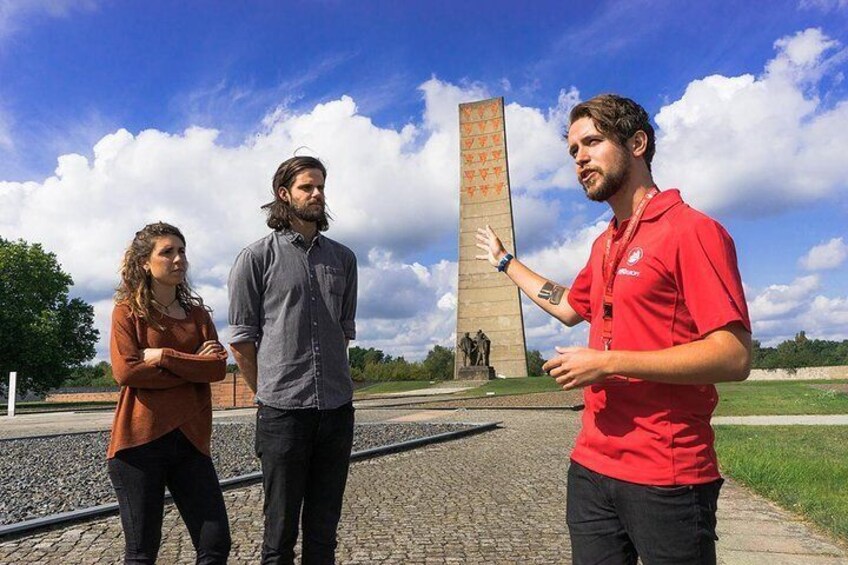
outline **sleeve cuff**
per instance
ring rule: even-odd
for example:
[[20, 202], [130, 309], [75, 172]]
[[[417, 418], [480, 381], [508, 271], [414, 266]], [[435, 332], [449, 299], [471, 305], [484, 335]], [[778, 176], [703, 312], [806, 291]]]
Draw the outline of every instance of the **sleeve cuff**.
[[588, 312], [580, 305], [575, 302], [572, 298], [569, 291], [566, 296], [566, 299], [568, 303], [577, 314], [585, 321], [589, 321]]
[[701, 338], [714, 331], [725, 327], [733, 323], [738, 322], [750, 333], [752, 332], [750, 321], [740, 314], [730, 314], [723, 317], [717, 317], [706, 322], [696, 323], [697, 328]]
[[229, 325], [230, 333], [229, 343], [252, 342], [258, 341], [260, 333], [258, 328], [254, 326], [238, 325]]
[[346, 320], [341, 322], [342, 329], [344, 334], [347, 339], [351, 340], [355, 340], [356, 336], [356, 323], [352, 320]]
[[174, 349], [170, 348], [163, 348], [161, 356], [159, 360], [156, 365], [158, 367], [164, 369], [168, 369], [168, 364], [169, 360], [174, 356]]

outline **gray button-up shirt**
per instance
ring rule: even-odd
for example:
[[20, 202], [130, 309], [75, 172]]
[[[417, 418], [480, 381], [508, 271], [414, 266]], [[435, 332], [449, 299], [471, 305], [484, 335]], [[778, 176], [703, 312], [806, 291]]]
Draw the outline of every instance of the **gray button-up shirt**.
[[232, 343], [254, 341], [257, 345], [258, 375], [256, 401], [281, 409], [305, 408], [334, 409], [352, 400], [352, 386], [345, 339], [355, 339], [355, 315], [357, 300], [357, 268], [355, 255], [350, 249], [320, 234], [308, 244], [298, 232], [283, 230], [274, 232], [243, 249], [236, 259], [229, 276], [229, 320]]

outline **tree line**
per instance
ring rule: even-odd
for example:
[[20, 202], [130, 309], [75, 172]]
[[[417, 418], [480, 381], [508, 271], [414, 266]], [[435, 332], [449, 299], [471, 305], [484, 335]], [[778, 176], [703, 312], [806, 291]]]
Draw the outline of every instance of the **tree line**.
[[[453, 379], [455, 352], [453, 348], [435, 345], [422, 361], [408, 361], [402, 356], [395, 357], [378, 349], [354, 346], [349, 349], [349, 357], [352, 379], [359, 382], [429, 380], [448, 380]], [[112, 378], [111, 365], [104, 360], [94, 365], [83, 365], [72, 369], [70, 375], [62, 385], [66, 387], [105, 386], [114, 386], [115, 382]], [[527, 350], [528, 375], [539, 376], [543, 374], [541, 368], [545, 361], [538, 350]], [[227, 368], [228, 372], [238, 372], [236, 364], [228, 364]]]
[[807, 338], [805, 331], [800, 331], [793, 339], [785, 341], [774, 347], [762, 347], [759, 341], [753, 341], [753, 350], [752, 367], [758, 369], [788, 369], [792, 370], [805, 367], [828, 366], [839, 366], [848, 365], [848, 340], [834, 341]]
[[[349, 354], [352, 378], [356, 381], [371, 381], [449, 380], [453, 378], [455, 352], [453, 348], [435, 345], [422, 361], [408, 361], [402, 356], [392, 356], [377, 348], [350, 347]], [[796, 369], [804, 367], [848, 365], [848, 341], [831, 341], [806, 338], [805, 332], [801, 332], [793, 339], [785, 341], [774, 347], [764, 347], [757, 341], [753, 342], [752, 366], [756, 369]], [[95, 365], [84, 365], [73, 368], [63, 386], [109, 386], [115, 384], [111, 376], [111, 367], [108, 362], [103, 361]], [[545, 360], [537, 349], [528, 349], [527, 354], [528, 376], [543, 376], [542, 366]], [[230, 364], [227, 371], [237, 372], [236, 365]]]
[[[410, 362], [401, 357], [393, 357], [378, 349], [370, 348], [352, 347], [349, 351], [352, 378], [356, 381], [434, 380], [449, 380], [454, 378], [455, 348], [435, 345], [427, 354], [423, 360], [418, 362]], [[535, 376], [543, 374], [541, 368], [544, 362], [539, 351], [530, 349], [527, 353], [528, 365], [528, 374]]]

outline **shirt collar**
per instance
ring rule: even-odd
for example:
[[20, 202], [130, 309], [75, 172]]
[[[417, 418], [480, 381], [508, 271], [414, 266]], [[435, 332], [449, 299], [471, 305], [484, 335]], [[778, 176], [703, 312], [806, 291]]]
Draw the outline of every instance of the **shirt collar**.
[[[644, 211], [641, 221], [651, 221], [659, 218], [668, 210], [677, 205], [683, 203], [679, 189], [669, 189], [661, 191], [653, 198]], [[629, 223], [630, 217], [621, 223], [617, 230], [619, 231]], [[614, 215], [609, 224], [616, 228], [615, 219]]]
[[[308, 248], [308, 245], [303, 236], [297, 231], [286, 228], [282, 228], [281, 233], [289, 242], [303, 246]], [[323, 235], [318, 231], [312, 241], [312, 244], [320, 246], [323, 238]]]
[[683, 202], [678, 189], [667, 189], [662, 191], [654, 197], [645, 210], [643, 214], [642, 220], [645, 221], [653, 220], [658, 218], [671, 208]]

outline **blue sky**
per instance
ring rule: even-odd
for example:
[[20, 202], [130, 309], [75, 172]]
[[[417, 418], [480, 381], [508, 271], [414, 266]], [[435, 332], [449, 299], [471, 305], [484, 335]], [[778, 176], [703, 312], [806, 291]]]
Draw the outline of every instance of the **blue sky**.
[[[92, 302], [105, 339], [118, 261], [132, 233], [147, 221], [170, 220], [186, 230], [193, 280], [215, 311], [216, 322], [226, 338], [226, 272], [239, 249], [266, 231], [257, 207], [266, 201], [273, 169], [302, 145], [329, 163], [328, 201], [337, 219], [328, 235], [352, 245], [363, 267], [359, 343], [417, 359], [436, 343], [451, 345], [454, 339], [458, 197], [457, 103], [490, 96], [505, 97], [519, 255], [545, 275], [569, 284], [607, 218], [605, 206], [585, 202], [560, 138], [569, 106], [600, 92], [618, 92], [638, 100], [655, 118], [659, 135], [655, 174], [661, 187], [680, 186], [685, 200], [722, 220], [736, 241], [757, 339], [772, 344], [805, 329], [813, 338], [848, 339], [848, 92], [846, 88], [848, 1], [804, 0], [781, 2], [238, 2], [102, 2], [95, 0], [0, 1], [0, 236], [40, 242], [53, 251], [76, 282], [74, 293]], [[554, 345], [584, 342], [586, 329], [564, 329], [528, 307], [525, 314], [529, 345], [550, 354]]]

